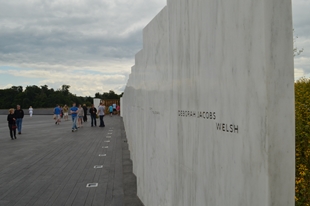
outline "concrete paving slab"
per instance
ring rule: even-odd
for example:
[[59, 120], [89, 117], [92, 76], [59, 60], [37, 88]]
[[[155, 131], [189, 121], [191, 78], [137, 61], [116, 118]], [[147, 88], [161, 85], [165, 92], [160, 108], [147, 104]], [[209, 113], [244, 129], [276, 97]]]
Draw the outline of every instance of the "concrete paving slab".
[[[126, 139], [123, 124], [122, 118], [118, 116], [108, 117], [104, 118], [106, 127], [102, 128], [98, 127], [91, 127], [89, 122], [84, 123], [82, 127], [75, 132], [71, 131], [72, 122], [63, 120], [59, 125], [55, 125], [52, 115], [34, 115], [33, 117], [25, 116], [23, 123], [22, 134], [17, 136], [17, 140], [11, 140], [5, 114], [0, 116], [0, 200], [0, 206], [27, 205], [94, 205], [114, 205], [118, 206], [127, 205], [132, 205], [140, 201], [137, 197], [128, 202], [123, 201], [127, 198], [124, 195], [123, 161], [126, 165], [126, 174], [132, 172], [127, 165], [130, 164], [128, 147], [123, 147], [123, 139]], [[92, 188], [86, 188], [86, 183], [99, 183], [98, 187]], [[104, 167], [100, 169], [95, 169], [93, 165], [103, 165]], [[99, 154], [108, 154], [104, 157], [99, 157]], [[137, 193], [130, 193], [130, 199]], [[109, 148], [102, 148], [107, 145]], [[137, 187], [134, 184], [130, 187]], [[127, 155], [122, 155], [124, 151]]]

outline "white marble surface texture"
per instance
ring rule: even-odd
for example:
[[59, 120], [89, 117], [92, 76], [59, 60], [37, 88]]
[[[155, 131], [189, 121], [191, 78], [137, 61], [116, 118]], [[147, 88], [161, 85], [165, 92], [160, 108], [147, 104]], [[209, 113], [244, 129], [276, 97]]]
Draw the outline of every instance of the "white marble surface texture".
[[167, 5], [143, 30], [143, 49], [135, 55], [135, 62], [122, 99], [121, 112], [124, 119], [125, 127], [133, 162], [133, 171], [137, 177], [138, 195], [146, 206], [205, 206], [294, 206], [295, 152], [294, 90], [292, 21], [291, 0], [264, 0], [260, 1], [248, 0], [168, 0]]

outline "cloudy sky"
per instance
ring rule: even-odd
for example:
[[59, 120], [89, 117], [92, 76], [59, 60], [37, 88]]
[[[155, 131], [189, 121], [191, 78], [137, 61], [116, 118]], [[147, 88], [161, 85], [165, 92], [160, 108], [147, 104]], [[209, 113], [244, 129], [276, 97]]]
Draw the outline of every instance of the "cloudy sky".
[[92, 96], [97, 92], [103, 93], [113, 89], [116, 93], [121, 93], [124, 89], [131, 67], [134, 63], [134, 56], [142, 47], [142, 28], [166, 5], [166, 0], [36, 0], [0, 0], [0, 88], [22, 85], [25, 89], [26, 85], [47, 85], [51, 88], [60, 88], [64, 83], [71, 86], [70, 90], [73, 94]]
[[310, 0], [292, 0], [293, 10], [293, 20], [294, 32], [295, 40], [295, 45], [299, 50], [303, 49], [303, 51], [299, 56], [295, 57], [295, 78], [296, 80], [303, 76], [310, 77]]
[[[58, 89], [64, 84], [71, 85], [70, 91], [75, 94], [85, 96], [93, 96], [97, 92], [103, 93], [113, 89], [116, 93], [121, 93], [124, 89], [131, 67], [134, 63], [134, 56], [142, 47], [142, 29], [166, 4], [166, 0], [21, 0], [0, 0], [0, 88], [8, 88], [12, 86], [43, 85], [47, 85], [51, 88]], [[295, 46], [305, 49], [295, 60], [295, 79], [304, 76], [310, 76], [310, 0], [293, 0], [293, 16], [296, 39]]]

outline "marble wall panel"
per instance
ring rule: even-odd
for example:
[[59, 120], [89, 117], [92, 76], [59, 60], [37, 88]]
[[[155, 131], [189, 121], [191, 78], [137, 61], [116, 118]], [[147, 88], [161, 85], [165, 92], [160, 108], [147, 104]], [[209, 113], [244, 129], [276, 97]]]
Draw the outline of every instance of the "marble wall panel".
[[123, 100], [121, 96], [120, 101], [120, 116], [123, 117], [122, 112], [122, 110]]
[[143, 30], [143, 49], [135, 55], [135, 63], [124, 93], [122, 111], [138, 186], [138, 195], [145, 205], [234, 205], [238, 206], [257, 205], [294, 205], [294, 89], [291, 1], [287, 0], [265, 0], [261, 1], [247, 0], [216, 1], [212, 0], [168, 0], [167, 5]]

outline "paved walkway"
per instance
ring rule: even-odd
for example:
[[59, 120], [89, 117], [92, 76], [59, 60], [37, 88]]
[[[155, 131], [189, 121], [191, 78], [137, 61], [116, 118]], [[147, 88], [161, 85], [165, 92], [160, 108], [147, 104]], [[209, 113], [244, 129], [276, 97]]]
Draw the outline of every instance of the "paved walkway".
[[[123, 125], [122, 118], [118, 116], [111, 117], [107, 116], [104, 118], [106, 127], [102, 128], [98, 127], [90, 127], [90, 122], [86, 122], [86, 124], [76, 132], [71, 131], [72, 121], [62, 121], [59, 125], [55, 125], [51, 115], [34, 115], [33, 117], [25, 116], [23, 123], [22, 135], [17, 135], [17, 140], [11, 140], [6, 120], [6, 116], [0, 114], [0, 206], [8, 205], [10, 206], [25, 205], [34, 206], [53, 205], [57, 206], [68, 205], [72, 205], [76, 206], [81, 205], [133, 205], [137, 206], [142, 204], [136, 196], [136, 181], [135, 177], [132, 173], [132, 167], [131, 163]], [[98, 183], [97, 187], [89, 188], [85, 186], [89, 183]], [[103, 168], [93, 168], [97, 165]]]

